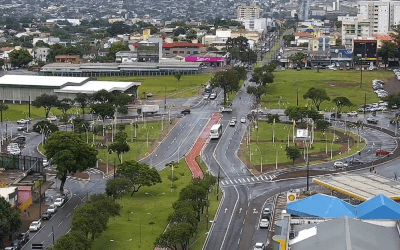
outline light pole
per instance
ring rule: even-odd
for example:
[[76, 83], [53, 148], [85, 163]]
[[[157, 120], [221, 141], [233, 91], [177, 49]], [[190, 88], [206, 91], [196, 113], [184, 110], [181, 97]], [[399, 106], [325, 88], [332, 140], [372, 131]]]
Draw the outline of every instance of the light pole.
[[275, 163], [276, 167], [276, 171], [278, 168], [278, 151], [280, 146], [279, 146], [276, 144], [274, 144], [274, 146], [276, 150], [276, 159]]
[[157, 206], [156, 208], [157, 200], [158, 196], [166, 194], [164, 192], [159, 194], [155, 196], [152, 194], [147, 192], [144, 194], [149, 195], [151, 195], [155, 200], [155, 218], [157, 218]]
[[262, 153], [259, 147], [257, 146], [256, 145], [256, 150], [257, 148], [260, 154], [261, 166], [260, 165], [261, 175], [263, 172], [263, 166], [262, 157]]
[[82, 124], [82, 127], [84, 127], [86, 132], [86, 142], [88, 145], [88, 126], [86, 124]]
[[147, 140], [147, 148], [149, 148], [149, 139], [148, 141], [149, 136], [149, 132], [150, 128], [153, 129], [153, 127], [146, 127], [145, 130], [146, 128], [146, 132], [147, 138], [146, 136]]

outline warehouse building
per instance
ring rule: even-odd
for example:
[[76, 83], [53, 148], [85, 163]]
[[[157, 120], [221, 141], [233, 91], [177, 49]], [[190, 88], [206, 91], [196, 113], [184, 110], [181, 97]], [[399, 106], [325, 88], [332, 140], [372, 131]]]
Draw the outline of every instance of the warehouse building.
[[118, 91], [136, 96], [138, 96], [138, 87], [142, 84], [139, 82], [124, 82], [102, 81], [96, 81], [88, 77], [68, 77], [46, 76], [16, 75], [6, 75], [0, 78], [0, 101], [8, 103], [26, 103], [34, 100], [39, 96], [45, 93], [49, 95], [56, 94], [60, 99], [67, 98], [74, 99], [77, 93], [93, 93], [99, 90], [104, 89], [110, 92], [113, 91]]

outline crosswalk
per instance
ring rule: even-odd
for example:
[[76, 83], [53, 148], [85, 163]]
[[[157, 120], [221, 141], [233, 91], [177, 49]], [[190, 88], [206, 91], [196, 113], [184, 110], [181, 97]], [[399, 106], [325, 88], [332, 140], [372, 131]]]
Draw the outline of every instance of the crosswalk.
[[222, 186], [239, 185], [244, 185], [263, 182], [268, 182], [273, 180], [276, 176], [274, 175], [262, 175], [264, 176], [254, 177], [256, 176], [250, 177], [246, 177], [230, 179], [220, 181], [220, 185]]
[[84, 171], [84, 173], [86, 173], [90, 175], [97, 174], [104, 174], [103, 171], [102, 171], [98, 169], [92, 168], [90, 168]]
[[76, 183], [81, 184], [85, 184], [89, 181], [88, 179], [84, 179], [77, 177], [72, 176], [68, 176], [67, 179], [67, 181]]

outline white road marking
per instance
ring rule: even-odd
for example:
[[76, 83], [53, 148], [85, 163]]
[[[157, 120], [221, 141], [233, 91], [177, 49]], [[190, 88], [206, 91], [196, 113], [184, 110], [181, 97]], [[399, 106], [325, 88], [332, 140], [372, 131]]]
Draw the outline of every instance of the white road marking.
[[59, 226], [64, 222], [62, 221], [57, 225]]
[[68, 213], [66, 217], [68, 218], [71, 214], [72, 213]]

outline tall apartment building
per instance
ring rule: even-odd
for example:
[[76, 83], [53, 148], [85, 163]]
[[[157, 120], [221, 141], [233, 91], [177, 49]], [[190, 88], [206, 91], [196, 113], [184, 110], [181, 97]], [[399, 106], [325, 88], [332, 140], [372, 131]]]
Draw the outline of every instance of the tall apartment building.
[[400, 25], [400, 1], [381, 0], [379, 1], [360, 1], [358, 4], [358, 8], [359, 14], [363, 15], [365, 19], [370, 19], [372, 22], [372, 30], [373, 34], [387, 34], [390, 29], [394, 26]]
[[250, 4], [241, 4], [237, 6], [237, 19], [248, 19], [259, 18], [261, 13], [261, 10], [258, 4], [257, 3], [254, 3]]
[[342, 45], [346, 47], [346, 49], [352, 49], [353, 47], [353, 40], [357, 38], [363, 38], [365, 39], [369, 37], [373, 36], [373, 23], [371, 19], [366, 18], [362, 15], [358, 15], [355, 19], [343, 20], [342, 21]]

